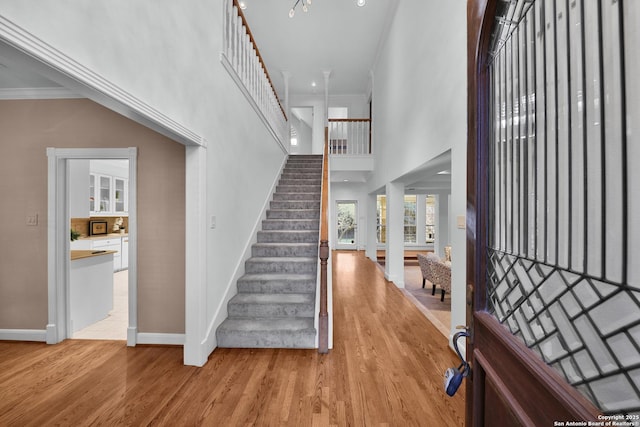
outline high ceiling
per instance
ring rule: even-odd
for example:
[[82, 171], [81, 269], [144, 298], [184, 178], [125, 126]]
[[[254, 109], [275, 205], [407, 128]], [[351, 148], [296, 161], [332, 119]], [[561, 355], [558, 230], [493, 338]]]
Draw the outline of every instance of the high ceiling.
[[284, 84], [283, 71], [290, 73], [289, 90], [290, 95], [311, 94], [324, 94], [324, 71], [331, 71], [329, 82], [330, 95], [351, 94], [366, 94], [369, 84], [369, 74], [375, 62], [380, 42], [384, 37], [394, 15], [398, 0], [367, 0], [365, 6], [358, 7], [355, 0], [313, 0], [306, 14], [302, 9], [302, 4], [298, 4], [294, 18], [289, 18], [288, 13], [296, 0], [242, 0], [246, 4], [245, 15], [279, 97], [284, 99]]

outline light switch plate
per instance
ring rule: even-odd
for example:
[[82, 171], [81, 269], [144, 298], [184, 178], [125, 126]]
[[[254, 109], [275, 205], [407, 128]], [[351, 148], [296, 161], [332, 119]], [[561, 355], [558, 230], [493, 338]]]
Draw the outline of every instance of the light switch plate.
[[29, 226], [37, 226], [38, 224], [38, 214], [32, 214], [26, 216], [26, 225]]
[[464, 216], [457, 216], [457, 228], [460, 229], [465, 229], [466, 227], [466, 217]]
[[211, 216], [210, 219], [210, 227], [211, 229], [215, 229], [216, 227], [216, 216]]

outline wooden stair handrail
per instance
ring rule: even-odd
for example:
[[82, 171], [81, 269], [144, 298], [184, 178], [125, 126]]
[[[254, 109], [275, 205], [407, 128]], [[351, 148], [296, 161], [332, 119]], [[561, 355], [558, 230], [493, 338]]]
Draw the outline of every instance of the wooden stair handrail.
[[319, 345], [318, 352], [324, 354], [328, 353], [328, 318], [327, 273], [327, 265], [329, 256], [328, 233], [328, 189], [328, 170], [329, 154], [328, 127], [325, 127], [325, 140], [323, 158], [322, 187], [321, 204], [320, 246], [319, 247], [320, 269], [320, 299], [319, 322]]
[[233, 0], [233, 4], [237, 7], [238, 14], [242, 21], [251, 42], [252, 43], [259, 61], [264, 71], [270, 86], [274, 94], [286, 121], [288, 121], [287, 115], [283, 107], [278, 98], [276, 93], [275, 88], [271, 79], [269, 73], [262, 57], [256, 42], [253, 36], [247, 21], [241, 8], [238, 0]]

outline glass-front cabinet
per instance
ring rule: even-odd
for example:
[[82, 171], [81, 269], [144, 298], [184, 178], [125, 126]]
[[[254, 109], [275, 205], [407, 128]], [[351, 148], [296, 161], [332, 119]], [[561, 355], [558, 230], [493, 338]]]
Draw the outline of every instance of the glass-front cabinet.
[[91, 173], [90, 176], [90, 211], [92, 215], [96, 214], [103, 215], [128, 214], [128, 179]]
[[114, 184], [114, 211], [117, 213], [124, 213], [128, 210], [126, 197], [127, 180], [122, 178], [115, 178], [115, 176], [113, 180]]

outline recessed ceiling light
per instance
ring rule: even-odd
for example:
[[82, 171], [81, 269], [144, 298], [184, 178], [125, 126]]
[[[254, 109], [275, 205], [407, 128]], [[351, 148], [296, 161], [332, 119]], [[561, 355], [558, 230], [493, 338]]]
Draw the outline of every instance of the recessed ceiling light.
[[239, 4], [241, 9], [243, 10], [247, 9], [245, 8], [247, 7], [245, 2], [244, 1], [240, 1]]
[[343, 182], [349, 182], [349, 180], [347, 179], [343, 179]]
[[451, 171], [449, 170], [443, 170], [437, 173], [438, 174], [443, 175], [447, 175], [451, 174]]
[[361, 7], [365, 6], [366, 2], [366, 0], [356, 0], [356, 5], [360, 7]]
[[316, 82], [314, 81], [312, 81], [311, 85], [312, 87], [316, 87]]

